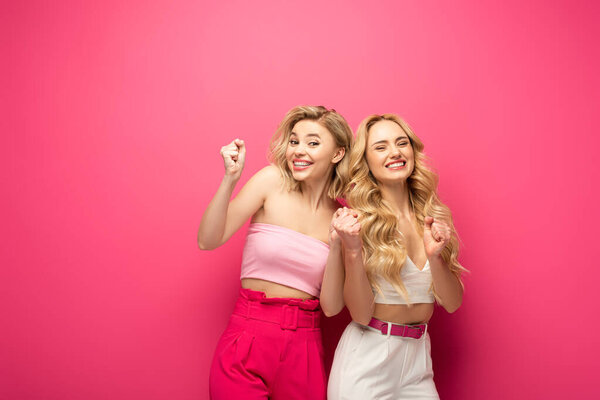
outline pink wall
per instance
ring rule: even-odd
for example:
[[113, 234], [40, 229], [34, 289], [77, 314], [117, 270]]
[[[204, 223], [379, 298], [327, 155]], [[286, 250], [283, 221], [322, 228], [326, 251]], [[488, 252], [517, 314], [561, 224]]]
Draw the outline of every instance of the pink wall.
[[[599, 5], [591, 1], [405, 2], [284, 2], [112, 1], [7, 2], [0, 13], [2, 36], [2, 182], [3, 242], [1, 257], [0, 399], [207, 399], [207, 377], [212, 351], [235, 300], [244, 231], [214, 252], [199, 252], [194, 241], [200, 217], [221, 177], [220, 146], [237, 136], [246, 139], [249, 153], [243, 181], [264, 165], [269, 137], [286, 111], [297, 104], [323, 104], [340, 110], [354, 128], [368, 113], [395, 112], [404, 116], [422, 138], [441, 176], [440, 195], [452, 208], [464, 244], [461, 259], [470, 270], [463, 307], [453, 316], [438, 310], [431, 326], [436, 381], [443, 399], [591, 399], [600, 396], [595, 375], [599, 368], [597, 238], [598, 135], [592, 133], [600, 107]], [[326, 322], [328, 361], [348, 315]]]

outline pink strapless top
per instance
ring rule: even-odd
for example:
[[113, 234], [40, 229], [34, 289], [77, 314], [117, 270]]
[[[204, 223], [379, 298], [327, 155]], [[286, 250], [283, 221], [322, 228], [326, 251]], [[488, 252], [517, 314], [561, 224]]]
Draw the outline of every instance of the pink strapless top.
[[249, 227], [244, 248], [241, 269], [241, 278], [254, 278], [269, 281], [297, 289], [316, 297], [320, 296], [320, 290], [329, 250], [329, 246], [321, 241], [293, 230], [276, 225], [261, 223], [252, 223]]

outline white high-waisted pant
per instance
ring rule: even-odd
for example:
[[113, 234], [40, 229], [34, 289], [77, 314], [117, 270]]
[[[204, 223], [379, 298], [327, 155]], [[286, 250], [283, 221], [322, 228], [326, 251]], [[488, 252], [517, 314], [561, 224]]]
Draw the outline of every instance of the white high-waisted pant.
[[337, 346], [328, 385], [328, 400], [364, 400], [375, 399], [379, 400], [404, 399], [440, 399], [433, 380], [432, 363], [430, 353], [430, 340], [427, 333], [419, 339], [387, 335], [383, 335], [379, 330], [351, 322], [345, 330]]

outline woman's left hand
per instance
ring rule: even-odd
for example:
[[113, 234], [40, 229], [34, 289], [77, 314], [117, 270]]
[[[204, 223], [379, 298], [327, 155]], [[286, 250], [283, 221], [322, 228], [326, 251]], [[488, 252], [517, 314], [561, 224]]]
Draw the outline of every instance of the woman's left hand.
[[451, 238], [452, 233], [449, 225], [442, 220], [436, 219], [429, 216], [425, 218], [424, 225], [424, 236], [423, 236], [426, 253], [428, 258], [432, 257], [439, 256]]
[[331, 225], [339, 238], [343, 244], [345, 249], [347, 250], [360, 252], [362, 248], [362, 243], [360, 233], [361, 226], [358, 220], [358, 213], [354, 210], [344, 207], [338, 210], [334, 216]]

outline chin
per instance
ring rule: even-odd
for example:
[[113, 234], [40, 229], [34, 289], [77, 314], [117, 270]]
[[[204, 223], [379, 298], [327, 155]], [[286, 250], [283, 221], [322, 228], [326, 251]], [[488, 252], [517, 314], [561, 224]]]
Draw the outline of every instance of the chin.
[[397, 184], [405, 183], [407, 181], [408, 177], [409, 176], [395, 176], [391, 177], [386, 177], [386, 179], [382, 179], [381, 182], [385, 182], [392, 185]]
[[305, 180], [306, 177], [302, 174], [300, 174], [292, 169], [291, 171], [290, 169], [291, 174], [294, 179], [295, 180], [299, 182]]

